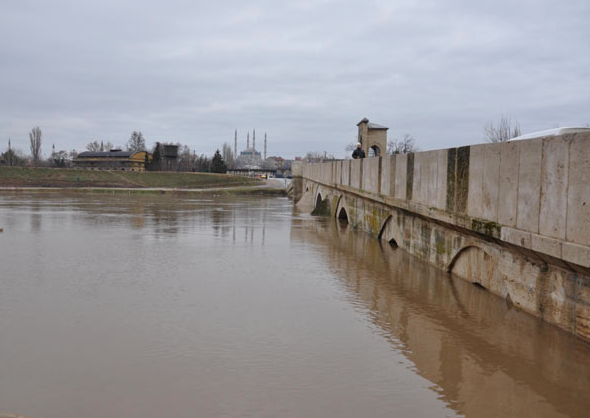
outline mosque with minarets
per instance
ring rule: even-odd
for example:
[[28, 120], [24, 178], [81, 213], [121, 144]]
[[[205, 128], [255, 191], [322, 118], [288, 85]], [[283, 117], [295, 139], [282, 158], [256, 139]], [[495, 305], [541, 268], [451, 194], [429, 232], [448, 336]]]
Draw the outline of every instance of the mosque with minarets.
[[236, 129], [234, 140], [234, 155], [237, 155], [236, 162], [237, 167], [242, 168], [252, 168], [250, 169], [262, 168], [263, 164], [266, 159], [267, 141], [267, 136], [265, 132], [264, 145], [264, 156], [256, 148], [256, 134], [254, 128], [252, 138], [252, 147], [250, 147], [250, 136], [248, 131], [247, 138], [246, 149], [237, 154], [237, 131]]

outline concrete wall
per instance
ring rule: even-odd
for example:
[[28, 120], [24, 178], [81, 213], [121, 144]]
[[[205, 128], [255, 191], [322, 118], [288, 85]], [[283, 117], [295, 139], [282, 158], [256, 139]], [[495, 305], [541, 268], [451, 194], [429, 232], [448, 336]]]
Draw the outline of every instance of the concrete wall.
[[[519, 300], [520, 307], [539, 316], [553, 316], [546, 319], [567, 329], [575, 328], [578, 335], [590, 335], [590, 134], [584, 133], [495, 144], [485, 144], [449, 149], [303, 166], [303, 179], [323, 188], [323, 195], [332, 194], [334, 202], [341, 201], [353, 224], [375, 235], [383, 236], [384, 223], [396, 213], [395, 242], [410, 252], [440, 267], [451, 268], [455, 274], [483, 284], [487, 288], [500, 296]], [[547, 301], [543, 306], [544, 314], [539, 312], [539, 296], [535, 291], [548, 270], [554, 273], [541, 285], [554, 290], [548, 298], [559, 308], [551, 310]], [[477, 241], [477, 249], [467, 250], [469, 239]], [[368, 211], [366, 201], [379, 206]], [[527, 292], [538, 299], [521, 296]]]

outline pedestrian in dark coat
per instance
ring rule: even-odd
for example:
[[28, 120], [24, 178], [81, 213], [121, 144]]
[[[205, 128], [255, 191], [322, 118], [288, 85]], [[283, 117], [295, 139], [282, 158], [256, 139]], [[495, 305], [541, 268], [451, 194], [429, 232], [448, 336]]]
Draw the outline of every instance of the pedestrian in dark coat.
[[365, 153], [363, 149], [361, 148], [362, 146], [360, 142], [358, 143], [357, 144], [357, 148], [353, 151], [352, 156], [353, 159], [365, 158]]

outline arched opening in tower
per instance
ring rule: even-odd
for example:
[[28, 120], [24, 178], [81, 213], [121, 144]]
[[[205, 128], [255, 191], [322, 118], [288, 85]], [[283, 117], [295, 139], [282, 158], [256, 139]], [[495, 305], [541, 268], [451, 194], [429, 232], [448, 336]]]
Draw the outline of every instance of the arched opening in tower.
[[380, 148], [376, 145], [374, 145], [369, 148], [368, 156], [371, 157], [380, 156]]

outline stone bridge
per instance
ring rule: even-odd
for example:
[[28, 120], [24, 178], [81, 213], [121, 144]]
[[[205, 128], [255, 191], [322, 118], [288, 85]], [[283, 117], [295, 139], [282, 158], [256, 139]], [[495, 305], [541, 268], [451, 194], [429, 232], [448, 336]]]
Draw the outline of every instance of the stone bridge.
[[329, 215], [426, 261], [459, 277], [484, 288], [522, 309], [590, 342], [590, 132], [494, 144], [487, 144], [407, 154], [315, 164], [293, 164], [294, 199], [299, 206], [313, 208], [313, 213]]

